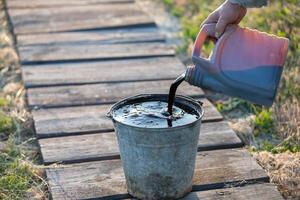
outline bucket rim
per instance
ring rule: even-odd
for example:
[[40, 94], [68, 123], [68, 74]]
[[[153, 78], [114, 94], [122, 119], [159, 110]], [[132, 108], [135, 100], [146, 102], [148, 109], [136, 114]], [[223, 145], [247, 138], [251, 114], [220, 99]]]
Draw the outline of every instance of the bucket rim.
[[113, 113], [116, 108], [122, 104], [124, 104], [128, 101], [140, 98], [159, 97], [166, 97], [169, 95], [167, 94], [140, 94], [138, 95], [134, 95], [123, 99], [113, 104], [110, 108], [106, 115], [109, 118], [113, 120], [113, 122], [116, 122], [126, 126], [128, 126], [131, 128], [138, 129], [157, 130], [168, 130], [172, 129], [172, 130], [185, 128], [191, 126], [192, 126], [202, 120], [203, 117], [205, 112], [203, 108], [203, 103], [199, 100], [194, 99], [194, 98], [182, 95], [175, 95], [175, 101], [176, 103], [176, 98], [180, 98], [181, 99], [189, 102], [200, 108], [197, 112], [199, 115], [198, 119], [190, 123], [184, 124], [179, 126], [171, 127], [162, 127], [164, 128], [158, 127], [154, 127], [148, 128], [131, 125], [115, 120], [113, 116]]

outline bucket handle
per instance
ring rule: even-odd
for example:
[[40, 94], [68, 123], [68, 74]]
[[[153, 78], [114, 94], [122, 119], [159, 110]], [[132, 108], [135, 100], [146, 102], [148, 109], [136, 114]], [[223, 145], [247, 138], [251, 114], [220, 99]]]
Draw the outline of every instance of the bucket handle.
[[196, 100], [198, 104], [202, 107], [204, 103], [202, 101], [198, 100]]
[[112, 113], [112, 106], [106, 114], [106, 118], [107, 117], [111, 119], [113, 118]]

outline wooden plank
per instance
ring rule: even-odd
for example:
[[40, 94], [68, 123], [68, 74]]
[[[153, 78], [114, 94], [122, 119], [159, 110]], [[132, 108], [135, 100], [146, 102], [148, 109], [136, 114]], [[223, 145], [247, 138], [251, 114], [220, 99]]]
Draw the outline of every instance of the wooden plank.
[[108, 133], [93, 134], [73, 136], [53, 138], [44, 139], [40, 139], [39, 143], [41, 150], [44, 164], [59, 163], [74, 163], [91, 161], [100, 160], [107, 160], [115, 158], [119, 158], [119, 151], [117, 141], [114, 132], [106, 132]]
[[14, 31], [17, 35], [22, 34], [28, 34], [52, 32], [74, 31], [79, 30], [87, 30], [102, 29], [133, 26], [155, 26], [154, 21], [147, 15], [135, 4], [125, 4], [106, 4], [74, 6], [62, 6], [45, 8], [29, 9], [9, 9], [9, 14], [13, 25]]
[[[276, 185], [268, 183], [260, 183], [258, 184], [254, 184], [248, 185], [241, 187], [234, 187], [221, 189], [202, 191], [196, 192], [192, 192], [185, 197], [180, 200], [283, 200], [283, 198], [280, 194], [276, 188]], [[135, 200], [135, 198], [127, 198], [123, 200]]]
[[[153, 81], [135, 82], [113, 83], [91, 84], [86, 85], [70, 86], [49, 87], [45, 88], [32, 88], [27, 90], [28, 98], [28, 102], [30, 107], [45, 107], [43, 108], [55, 107], [72, 106], [85, 105], [106, 104], [113, 103], [127, 97], [139, 94], [167, 94], [169, 90], [172, 80], [166, 80], [162, 81]], [[201, 97], [204, 95], [203, 91], [199, 88], [191, 86], [184, 82], [178, 89], [178, 94], [196, 97]]]
[[[75, 135], [87, 133], [91, 133], [106, 132], [113, 131], [113, 125], [110, 119], [106, 117], [106, 114], [111, 106], [111, 105], [99, 105], [95, 106], [73, 107], [59, 108], [41, 109], [32, 111], [32, 115], [33, 115], [36, 133], [38, 138], [42, 138], [62, 136]], [[200, 99], [204, 103], [203, 107], [205, 111], [203, 122], [219, 121], [223, 119], [221, 115], [211, 103], [206, 99]]]
[[275, 185], [268, 183], [263, 183], [261, 184], [255, 184], [247, 185], [243, 187], [234, 187], [222, 189], [204, 191], [194, 192], [191, 193], [182, 199], [183, 200], [200, 200], [198, 199], [205, 200], [283, 200], [283, 198], [278, 191]]
[[86, 31], [70, 32], [48, 33], [35, 34], [25, 35], [17, 35], [17, 46], [42, 45], [63, 45], [86, 44], [111, 44], [124, 43], [143, 42], [160, 41], [164, 41], [165, 39], [164, 35], [160, 33], [157, 27], [151, 27], [145, 28], [139, 27], [141, 28], [123, 28], [111, 30], [102, 30]]
[[29, 0], [6, 0], [6, 4], [8, 8], [36, 8], [51, 7], [70, 6], [77, 6], [88, 5], [101, 4], [110, 3], [108, 4], [115, 3], [132, 3], [135, 1], [133, 0], [53, 0], [49, 1], [41, 0], [33, 0], [35, 1]]
[[130, 60], [103, 61], [95, 61], [93, 62], [53, 64], [27, 66], [22, 68], [24, 84], [27, 88], [32, 87], [44, 86], [67, 85], [94, 83], [102, 83], [130, 81], [161, 80], [174, 79], [184, 72], [185, 68], [183, 64], [176, 57], [161, 57], [159, 58], [129, 59]]
[[[73, 136], [52, 138], [44, 139], [40, 139], [39, 142], [44, 163], [47, 164], [58, 162], [69, 163], [83, 162], [87, 161], [104, 160], [115, 158], [119, 158], [119, 152], [117, 140], [116, 136], [114, 132], [107, 132], [105, 133], [93, 134], [89, 134]], [[226, 148], [230, 148], [241, 147], [242, 143], [233, 130], [228, 126], [227, 122], [215, 122], [213, 123], [206, 123], [202, 124], [198, 145], [198, 150], [208, 150]]]
[[27, 46], [19, 47], [20, 60], [22, 64], [31, 64], [52, 63], [70, 61], [101, 60], [114, 59], [137, 58], [145, 57], [162, 56], [171, 56], [175, 55], [175, 51], [171, 46], [164, 43], [156, 42], [151, 43], [133, 43], [123, 44], [101, 45], [96, 44], [78, 45], [58, 45], [42, 46]]
[[[125, 180], [121, 165], [121, 161], [117, 159], [116, 160], [112, 160], [92, 162], [68, 165], [64, 166], [51, 168], [46, 170], [48, 180], [53, 199], [83, 199], [107, 197], [106, 199], [115, 199], [113, 195], [123, 196], [127, 193]], [[194, 188], [199, 189], [207, 187], [211, 189], [215, 189], [223, 187], [225, 182], [230, 187], [231, 183], [242, 182], [244, 183], [250, 180], [268, 181], [267, 174], [263, 170], [250, 155], [247, 150], [239, 149], [231, 149], [229, 150], [224, 150], [206, 151], [198, 153], [196, 163], [196, 168], [194, 176]]]

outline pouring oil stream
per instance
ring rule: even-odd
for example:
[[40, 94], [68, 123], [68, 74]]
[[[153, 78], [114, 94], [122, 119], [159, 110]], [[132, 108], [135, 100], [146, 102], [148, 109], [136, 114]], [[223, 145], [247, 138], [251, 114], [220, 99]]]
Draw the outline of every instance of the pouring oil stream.
[[178, 77], [171, 85], [169, 92], [168, 103], [168, 112], [171, 118], [172, 118], [173, 112], [173, 106], [176, 92], [178, 87], [185, 79], [185, 73], [184, 73]]

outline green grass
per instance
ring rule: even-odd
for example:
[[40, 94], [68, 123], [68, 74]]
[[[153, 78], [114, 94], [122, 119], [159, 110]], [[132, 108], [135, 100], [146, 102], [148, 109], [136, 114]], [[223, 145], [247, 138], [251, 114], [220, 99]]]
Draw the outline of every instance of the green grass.
[[[34, 186], [38, 187], [42, 187], [43, 185], [42, 181], [37, 174], [37, 170], [30, 163], [34, 162], [34, 159], [27, 163], [26, 151], [20, 149], [20, 144], [22, 140], [15, 139], [20, 137], [22, 124], [9, 115], [4, 113], [3, 109], [0, 106], [0, 142], [5, 144], [5, 148], [0, 150], [0, 199], [5, 199], [9, 200], [13, 199], [16, 200], [20, 199], [24, 199], [27, 193], [27, 190]], [[17, 130], [17, 126], [19, 127]]]
[[8, 101], [4, 98], [0, 98], [0, 107], [3, 107], [8, 105]]
[[297, 153], [295, 152], [300, 152], [300, 145], [294, 141], [290, 140], [284, 140], [282, 143], [275, 145], [268, 141], [263, 141], [259, 150], [266, 151], [270, 152], [274, 154], [286, 152]]
[[8, 116], [5, 114], [1, 112], [1, 109], [0, 112], [0, 134], [3, 133], [13, 132], [15, 128], [14, 121], [12, 117]]
[[275, 131], [274, 126], [274, 120], [273, 118], [271, 109], [263, 108], [262, 110], [256, 113], [255, 118], [252, 123], [254, 126], [254, 134], [255, 136], [259, 136], [261, 133], [268, 134], [274, 134]]
[[256, 106], [252, 104], [247, 101], [237, 98], [231, 98], [227, 101], [219, 102], [216, 103], [216, 106], [219, 112], [226, 114], [228, 112], [232, 112], [235, 110], [240, 109], [244, 109], [246, 113], [247, 112], [252, 113], [256, 111], [256, 110], [260, 108], [261, 107], [256, 107]]
[[0, 199], [24, 199], [26, 192], [32, 185], [36, 181], [36, 177], [32, 168], [21, 159], [22, 155], [21, 153], [14, 143], [12, 137], [11, 137], [7, 143], [6, 150], [0, 153]]
[[255, 116], [251, 123], [254, 128], [254, 134], [257, 138], [260, 134], [272, 134], [276, 133], [276, 131], [274, 125], [274, 121], [272, 109], [261, 106], [255, 105], [247, 101], [237, 98], [231, 98], [227, 101], [223, 102], [218, 102], [217, 101], [216, 106], [218, 110], [219, 111], [225, 115], [228, 113], [233, 113], [237, 111], [237, 110], [241, 111], [241, 110], [245, 113], [252, 114], [256, 115]]

